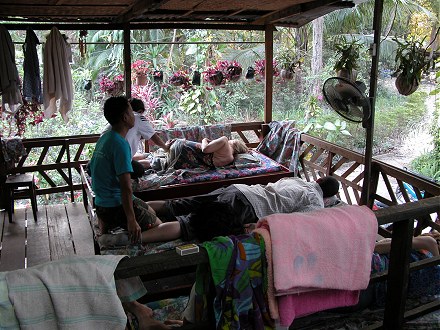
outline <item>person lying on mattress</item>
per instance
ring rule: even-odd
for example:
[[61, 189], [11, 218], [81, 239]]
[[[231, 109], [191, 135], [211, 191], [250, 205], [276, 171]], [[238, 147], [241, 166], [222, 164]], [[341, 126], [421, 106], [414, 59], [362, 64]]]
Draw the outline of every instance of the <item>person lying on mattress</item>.
[[[207, 194], [185, 198], [163, 201], [151, 201], [147, 203], [155, 211], [157, 216], [164, 220], [175, 235], [174, 240], [180, 237], [184, 240], [191, 240], [195, 238], [202, 239], [196, 235], [195, 228], [200, 226], [200, 222], [209, 222], [211, 218], [225, 216], [221, 213], [229, 213], [230, 217], [234, 219], [232, 223], [237, 223], [242, 229], [244, 225], [255, 223], [261, 218], [271, 214], [280, 213], [307, 212], [324, 207], [324, 198], [336, 195], [339, 190], [339, 183], [334, 177], [328, 176], [319, 179], [314, 182], [307, 182], [299, 178], [283, 178], [274, 183], [250, 185], [240, 184], [235, 184], [219, 189]], [[197, 213], [203, 207], [204, 212], [203, 217]], [[229, 235], [223, 231], [217, 235]]]
[[234, 155], [248, 152], [248, 148], [243, 141], [236, 139], [228, 140], [228, 138], [224, 136], [213, 140], [204, 137], [201, 143], [182, 139], [174, 139], [166, 142], [167, 146], [169, 146], [169, 153], [166, 167], [174, 170], [181, 169], [187, 169], [203, 167], [212, 168], [227, 166], [234, 162]]
[[108, 98], [104, 105], [104, 116], [113, 128], [101, 136], [97, 142], [90, 164], [93, 191], [95, 192], [96, 213], [98, 217], [101, 233], [105, 234], [118, 227], [128, 230], [128, 234], [132, 243], [137, 243], [143, 240], [147, 241], [168, 240], [174, 239], [176, 234], [166, 228], [160, 228], [161, 222], [147, 203], [133, 196], [130, 174], [133, 172], [130, 147], [125, 137], [129, 129], [133, 127], [135, 119], [129, 103], [126, 97], [121, 96]]

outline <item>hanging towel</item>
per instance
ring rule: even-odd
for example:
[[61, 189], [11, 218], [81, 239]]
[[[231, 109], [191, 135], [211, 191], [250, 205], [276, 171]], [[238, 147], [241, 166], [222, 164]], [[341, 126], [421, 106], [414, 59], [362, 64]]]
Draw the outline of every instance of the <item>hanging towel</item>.
[[358, 290], [365, 289], [368, 285], [369, 281], [371, 262], [377, 231], [377, 221], [373, 212], [365, 206], [353, 206], [349, 205], [335, 208], [323, 209], [305, 213], [277, 214], [265, 217], [257, 222], [257, 228], [263, 227], [269, 230], [272, 242], [272, 253], [275, 294], [281, 295], [311, 291], [321, 289]]
[[[6, 277], [9, 299], [13, 306], [21, 329], [30, 329], [34, 330], [45, 329], [100, 329], [104, 330], [113, 329], [125, 329], [127, 319], [120, 300], [117, 294], [114, 276], [114, 271], [119, 261], [126, 256], [96, 256], [80, 257], [76, 256], [62, 259], [35, 266], [30, 268], [7, 272]], [[123, 298], [131, 295], [123, 290]]]
[[40, 75], [39, 61], [37, 51], [37, 45], [40, 44], [38, 39], [33, 30], [32, 31], [29, 27], [26, 32], [26, 37], [25, 42], [23, 46], [24, 57], [23, 66], [24, 73], [23, 82], [23, 95], [27, 101], [35, 101], [40, 105], [42, 101], [41, 80]]
[[44, 113], [46, 118], [50, 118], [58, 109], [66, 123], [68, 121], [67, 112], [71, 110], [73, 99], [73, 85], [69, 60], [70, 53], [68, 43], [56, 27], [53, 27], [47, 38], [44, 50], [44, 66], [43, 89]]
[[15, 61], [15, 49], [9, 32], [5, 27], [0, 25], [0, 93], [2, 97], [2, 104], [4, 109], [11, 113], [15, 113], [18, 109], [18, 105], [23, 103], [20, 92], [20, 85], [19, 77]]

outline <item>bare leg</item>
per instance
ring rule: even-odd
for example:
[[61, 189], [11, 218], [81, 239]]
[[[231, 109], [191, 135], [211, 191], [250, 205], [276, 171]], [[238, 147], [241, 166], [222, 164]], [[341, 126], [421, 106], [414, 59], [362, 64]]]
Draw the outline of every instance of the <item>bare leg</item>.
[[439, 256], [439, 246], [438, 246], [436, 241], [433, 237], [429, 236], [418, 236], [413, 238], [413, 245], [412, 245], [414, 249], [418, 250], [422, 249], [427, 250], [433, 254], [433, 256]]
[[180, 223], [176, 221], [171, 222], [161, 223], [160, 224], [146, 231], [142, 232], [142, 243], [156, 242], [165, 241], [170, 241], [181, 237]]
[[[420, 250], [422, 249], [427, 250], [433, 254], [433, 256], [439, 256], [439, 247], [435, 239], [429, 236], [418, 236], [413, 238], [412, 243], [412, 248], [416, 250]], [[391, 248], [391, 239], [385, 239], [376, 243], [374, 251], [380, 254], [385, 254], [390, 252]]]
[[136, 301], [131, 301], [133, 302], [128, 302], [122, 303], [124, 310], [131, 313], [135, 315], [138, 321], [140, 330], [156, 330], [171, 329], [170, 327], [158, 321], [153, 319], [153, 311], [149, 308], [141, 304]]
[[165, 212], [166, 212], [165, 205], [165, 201], [148, 201], [147, 203], [151, 209], [152, 208], [159, 216]]

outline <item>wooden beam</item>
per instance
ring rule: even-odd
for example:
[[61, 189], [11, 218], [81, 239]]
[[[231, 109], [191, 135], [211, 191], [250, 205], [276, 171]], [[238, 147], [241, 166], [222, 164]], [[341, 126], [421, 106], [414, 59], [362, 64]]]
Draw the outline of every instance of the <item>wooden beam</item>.
[[323, 0], [318, 3], [314, 2], [305, 3], [292, 6], [282, 10], [272, 12], [261, 16], [257, 19], [251, 23], [258, 25], [263, 24], [274, 24], [282, 20], [287, 19], [293, 16], [318, 9], [324, 6], [335, 5], [341, 6], [343, 8], [349, 8], [354, 7], [354, 4], [351, 2], [335, 0]]
[[156, 10], [169, 1], [170, 0], [137, 0], [121, 15], [117, 17], [114, 21], [116, 23], [126, 23], [138, 19], [147, 12]]
[[272, 121], [273, 92], [273, 33], [274, 27], [271, 25], [267, 25], [265, 32], [265, 59], [266, 63], [265, 68], [265, 94], [264, 121], [267, 123]]

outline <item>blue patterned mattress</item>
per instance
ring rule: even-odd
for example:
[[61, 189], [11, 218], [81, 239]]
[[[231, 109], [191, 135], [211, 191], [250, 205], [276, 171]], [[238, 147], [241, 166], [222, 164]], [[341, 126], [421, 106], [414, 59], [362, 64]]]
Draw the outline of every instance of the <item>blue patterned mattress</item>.
[[255, 150], [251, 150], [249, 154], [238, 159], [233, 164], [213, 170], [207, 170], [197, 169], [189, 170], [187, 169], [177, 170], [170, 174], [162, 175], [153, 174], [145, 175], [133, 186], [134, 191], [141, 191], [173, 184], [182, 184], [220, 180], [227, 179], [245, 177], [276, 172], [286, 169], [280, 164], [270, 158]]

